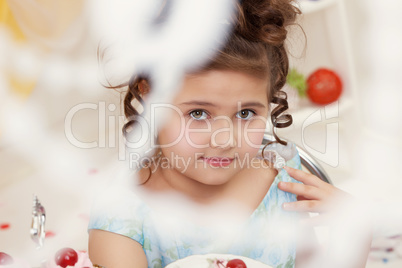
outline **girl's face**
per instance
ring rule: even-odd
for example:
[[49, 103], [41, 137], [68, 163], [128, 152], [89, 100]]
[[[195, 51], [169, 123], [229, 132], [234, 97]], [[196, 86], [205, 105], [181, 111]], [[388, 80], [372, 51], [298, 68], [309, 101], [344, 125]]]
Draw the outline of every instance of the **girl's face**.
[[162, 154], [169, 162], [169, 168], [178, 175], [183, 176], [207, 185], [220, 185], [226, 183], [237, 173], [243, 169], [250, 168], [257, 163], [254, 158], [257, 154], [262, 141], [266, 125], [269, 108], [267, 96], [269, 83], [268, 78], [263, 79], [246, 73], [233, 71], [214, 70], [203, 73], [186, 77], [180, 90], [173, 102], [171, 107], [166, 109], [172, 113], [169, 119], [159, 132], [159, 143], [162, 147]]

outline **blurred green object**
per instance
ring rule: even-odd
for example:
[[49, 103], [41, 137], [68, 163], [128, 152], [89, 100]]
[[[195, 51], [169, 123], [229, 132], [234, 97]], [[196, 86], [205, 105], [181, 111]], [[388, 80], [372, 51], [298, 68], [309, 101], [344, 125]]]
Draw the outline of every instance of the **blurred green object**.
[[306, 80], [305, 76], [297, 71], [295, 68], [291, 68], [287, 76], [287, 84], [291, 87], [297, 89], [299, 96], [304, 97], [306, 96], [306, 91], [307, 87]]

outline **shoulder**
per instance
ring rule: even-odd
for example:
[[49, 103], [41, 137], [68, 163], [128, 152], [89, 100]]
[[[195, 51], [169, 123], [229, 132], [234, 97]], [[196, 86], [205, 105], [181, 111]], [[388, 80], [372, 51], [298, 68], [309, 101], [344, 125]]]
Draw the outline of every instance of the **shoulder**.
[[95, 264], [100, 264], [106, 267], [118, 266], [129, 267], [147, 267], [147, 259], [141, 244], [133, 240], [126, 237], [109, 232], [100, 230], [91, 230], [89, 233], [88, 247], [89, 255], [91, 262]]
[[296, 196], [292, 194], [285, 192], [281, 191], [278, 187], [278, 183], [282, 181], [287, 182], [299, 182], [289, 176], [287, 172], [283, 168], [285, 165], [297, 169], [301, 169], [301, 164], [300, 157], [295, 144], [291, 143], [284, 145], [278, 143], [274, 143], [267, 146], [264, 151], [263, 157], [272, 163], [276, 168], [276, 175], [264, 200], [267, 206], [271, 204], [279, 204], [285, 202], [291, 202], [296, 200]]
[[142, 232], [144, 221], [148, 216], [149, 212], [149, 208], [147, 206], [142, 200], [136, 191], [134, 185], [118, 185], [110, 185], [99, 191], [93, 202], [88, 230], [95, 229], [107, 231], [134, 239], [140, 243], [143, 243], [143, 236]]
[[273, 143], [266, 146], [261, 149], [259, 154], [261, 158], [263, 158], [272, 163], [272, 164], [277, 170], [281, 170], [285, 165], [297, 169], [301, 169], [301, 165], [300, 156], [296, 146], [294, 143], [289, 142], [285, 145], [278, 143]]
[[285, 165], [297, 169], [301, 169], [301, 164], [300, 157], [295, 144], [289, 142], [285, 145], [274, 143], [270, 144], [264, 148], [261, 149], [253, 161], [251, 161], [250, 166], [251, 168], [246, 171], [248, 178], [252, 178], [256, 180], [259, 184], [264, 184], [268, 183], [269, 185], [274, 182], [284, 181], [288, 181], [297, 182], [292, 178], [282, 169]]

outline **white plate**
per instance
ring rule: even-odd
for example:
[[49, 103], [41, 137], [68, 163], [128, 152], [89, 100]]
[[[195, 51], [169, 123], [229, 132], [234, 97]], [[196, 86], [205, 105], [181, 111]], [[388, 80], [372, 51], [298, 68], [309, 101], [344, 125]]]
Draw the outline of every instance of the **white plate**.
[[246, 257], [227, 254], [207, 254], [205, 255], [193, 255], [176, 261], [166, 266], [165, 268], [209, 268], [211, 263], [209, 260], [221, 259], [227, 261], [233, 259], [239, 259], [243, 260], [248, 268], [274, 268], [270, 266], [263, 263]]

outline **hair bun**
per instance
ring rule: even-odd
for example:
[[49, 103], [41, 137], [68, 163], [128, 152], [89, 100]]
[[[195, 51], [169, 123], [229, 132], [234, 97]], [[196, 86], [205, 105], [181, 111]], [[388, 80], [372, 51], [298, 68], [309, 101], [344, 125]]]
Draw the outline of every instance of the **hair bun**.
[[238, 16], [235, 28], [236, 33], [244, 38], [254, 42], [262, 42], [274, 46], [282, 46], [287, 36], [287, 27], [295, 22], [296, 15], [301, 13], [299, 9], [292, 4], [293, 0], [243, 0], [238, 3]]

